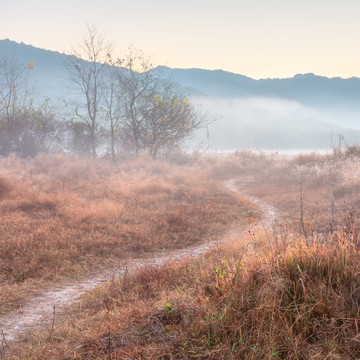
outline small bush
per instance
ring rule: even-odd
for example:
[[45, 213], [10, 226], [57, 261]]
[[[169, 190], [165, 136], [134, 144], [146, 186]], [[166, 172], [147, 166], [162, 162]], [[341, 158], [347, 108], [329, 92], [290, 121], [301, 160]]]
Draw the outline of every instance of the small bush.
[[13, 188], [13, 187], [6, 179], [2, 178], [0, 178], [0, 200], [4, 198]]
[[360, 145], [358, 144], [354, 144], [350, 146], [345, 150], [345, 155], [346, 157], [355, 158], [359, 158], [360, 156]]

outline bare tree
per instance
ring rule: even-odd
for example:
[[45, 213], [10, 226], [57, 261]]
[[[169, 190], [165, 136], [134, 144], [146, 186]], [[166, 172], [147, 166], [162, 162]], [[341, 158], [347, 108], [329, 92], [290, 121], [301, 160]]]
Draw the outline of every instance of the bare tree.
[[75, 85], [80, 94], [81, 98], [76, 105], [75, 113], [86, 125], [88, 129], [91, 152], [94, 157], [96, 156], [98, 141], [99, 129], [102, 118], [102, 113], [101, 104], [103, 95], [105, 71], [107, 66], [108, 59], [111, 58], [112, 44], [106, 41], [105, 37], [96, 26], [87, 25], [85, 33], [81, 41], [76, 48], [73, 48], [72, 54], [66, 66], [71, 76], [71, 80]]
[[117, 65], [121, 66], [116, 73], [117, 85], [118, 93], [121, 97], [121, 125], [123, 132], [123, 136], [124, 146], [138, 155], [143, 148], [144, 119], [144, 115], [149, 104], [147, 95], [151, 88], [155, 84], [153, 72], [154, 69], [149, 58], [145, 56], [142, 52], [133, 48], [129, 48], [128, 52], [123, 60], [118, 60]]
[[32, 105], [32, 101], [30, 98], [27, 83], [29, 71], [33, 66], [32, 62], [27, 65], [18, 63], [14, 57], [9, 56], [7, 57], [4, 56], [0, 58], [0, 124], [4, 137], [2, 140], [2, 153], [6, 155], [14, 151], [16, 152], [27, 121], [29, 117], [29, 113]]
[[112, 161], [115, 161], [116, 155], [116, 149], [121, 129], [120, 130], [121, 108], [121, 93], [119, 87], [116, 86], [116, 82], [115, 80], [117, 72], [119, 69], [113, 66], [108, 68], [107, 76], [107, 80], [104, 89], [104, 108], [105, 116], [107, 121], [110, 145], [110, 152]]
[[124, 67], [117, 72], [117, 80], [118, 92], [121, 96], [122, 112], [121, 124], [124, 136], [123, 140], [132, 151], [137, 155], [142, 151], [149, 153], [154, 159], [160, 152], [167, 153], [175, 150], [196, 130], [206, 125], [208, 121], [196, 111], [187, 98], [181, 94], [177, 84], [170, 79], [164, 77], [158, 69], [153, 66], [151, 60], [140, 51], [131, 48], [121, 64]]

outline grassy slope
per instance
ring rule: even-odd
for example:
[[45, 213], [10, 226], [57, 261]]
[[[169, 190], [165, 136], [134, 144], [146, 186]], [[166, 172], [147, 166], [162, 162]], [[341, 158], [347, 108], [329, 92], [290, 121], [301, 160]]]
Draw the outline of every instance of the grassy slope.
[[118, 266], [121, 261], [129, 257], [138, 257], [150, 252], [180, 248], [204, 241], [224, 230], [226, 225], [237, 219], [246, 218], [248, 204], [244, 206], [236, 201], [213, 181], [201, 176], [198, 170], [190, 166], [178, 166], [142, 160], [113, 165], [107, 161], [76, 158], [71, 159], [60, 156], [42, 156], [29, 160], [22, 160], [15, 158], [0, 159], [1, 178], [0, 183], [0, 232], [2, 236], [0, 247], [0, 313], [18, 306], [34, 292], [70, 278], [78, 278], [104, 267]]
[[[360, 172], [357, 160], [310, 156], [287, 160], [241, 153], [224, 159], [200, 159], [198, 164], [210, 175], [219, 179], [242, 176], [242, 188], [264, 197], [267, 201], [275, 203], [287, 213], [285, 223], [265, 232], [250, 233], [251, 248], [245, 248], [239, 239], [225, 247], [204, 255], [197, 259], [173, 263], [159, 269], [149, 268], [120, 279], [115, 279], [83, 298], [55, 328], [48, 342], [48, 332], [34, 332], [22, 349], [14, 350], [14, 358], [59, 358], [65, 354], [65, 359], [189, 359], [193, 358], [226, 359], [360, 359], [359, 327], [360, 262], [358, 236], [358, 176]], [[300, 194], [302, 190], [304, 223], [299, 224]]]

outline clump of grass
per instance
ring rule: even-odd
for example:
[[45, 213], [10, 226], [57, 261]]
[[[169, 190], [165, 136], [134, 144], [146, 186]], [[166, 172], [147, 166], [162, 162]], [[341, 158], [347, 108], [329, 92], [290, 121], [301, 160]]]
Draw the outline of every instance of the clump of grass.
[[218, 179], [227, 179], [235, 177], [253, 175], [260, 176], [266, 172], [266, 170], [273, 167], [275, 158], [266, 155], [262, 153], [257, 153], [250, 151], [242, 150], [244, 151], [237, 151], [233, 153], [225, 154], [215, 154], [204, 156], [198, 159], [197, 163], [208, 171], [210, 177]]
[[[80, 308], [74, 307], [70, 322], [64, 321], [54, 332], [55, 338], [68, 339], [51, 345], [48, 358], [66, 355], [64, 359], [103, 359], [109, 357], [116, 359], [150, 358], [155, 359], [189, 359], [201, 357], [207, 359], [355, 359], [360, 357], [359, 333], [360, 285], [360, 258], [358, 246], [352, 239], [343, 234], [338, 234], [337, 241], [315, 239], [310, 243], [304, 238], [296, 240], [286, 246], [276, 246], [272, 237], [270, 247], [267, 239], [257, 234], [257, 246], [251, 256], [245, 256], [244, 248], [236, 244], [226, 249], [216, 250], [197, 259], [172, 263], [159, 268], [148, 267], [111, 282], [84, 297]], [[65, 335], [71, 332], [71, 339]]]

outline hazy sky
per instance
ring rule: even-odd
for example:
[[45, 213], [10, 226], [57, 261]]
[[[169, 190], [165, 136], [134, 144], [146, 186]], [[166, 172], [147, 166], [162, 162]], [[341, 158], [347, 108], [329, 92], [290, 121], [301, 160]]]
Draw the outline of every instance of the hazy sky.
[[0, 0], [1, 7], [0, 39], [5, 38], [47, 49], [61, 51], [68, 50], [79, 38], [85, 27], [85, 23], [96, 24], [108, 34], [108, 38], [117, 41], [119, 51], [125, 49], [131, 44], [154, 56], [156, 63], [172, 67], [191, 68], [222, 69], [257, 78], [276, 77], [289, 77], [298, 73], [313, 72], [320, 75], [348, 77], [360, 75], [360, 0], [184, 0], [180, 1], [164, 0], [54, 0]]

